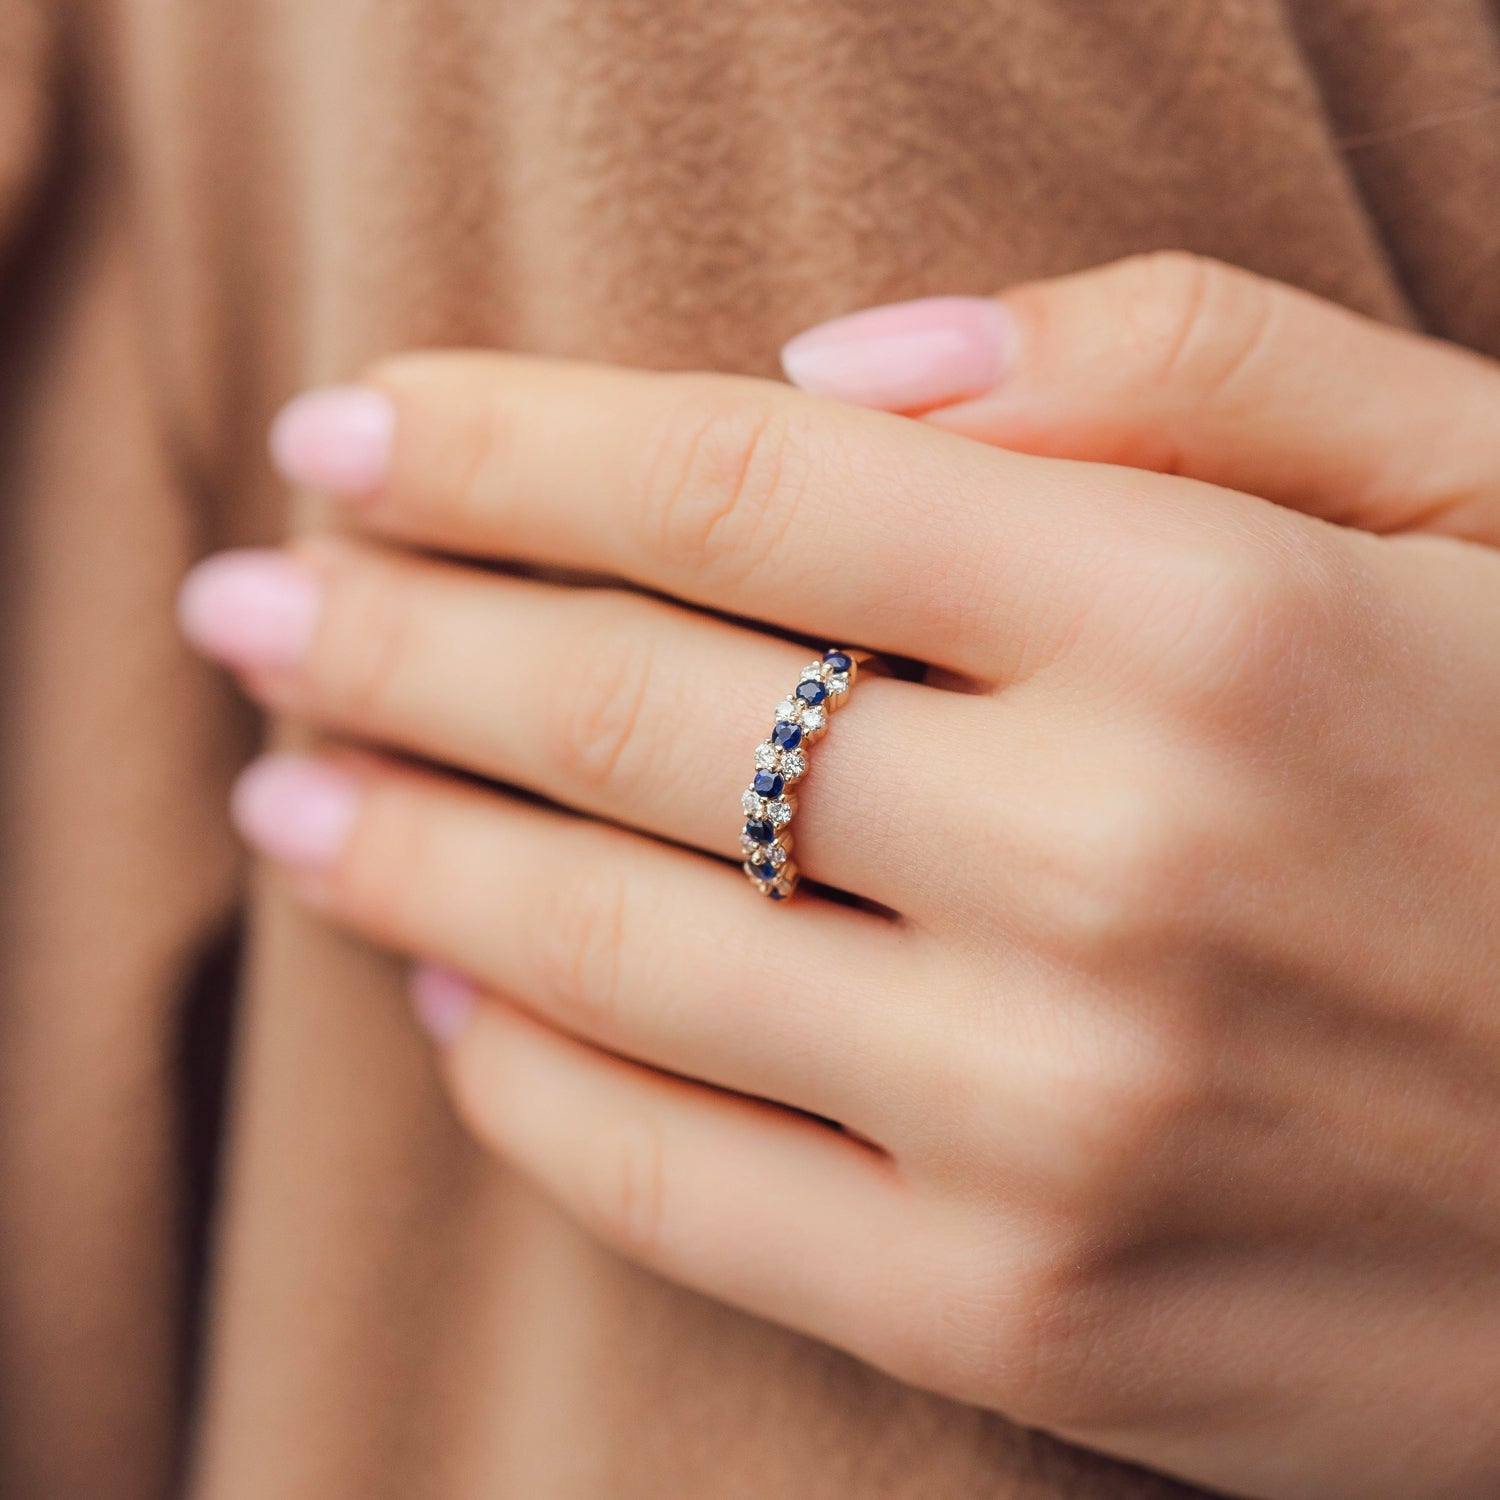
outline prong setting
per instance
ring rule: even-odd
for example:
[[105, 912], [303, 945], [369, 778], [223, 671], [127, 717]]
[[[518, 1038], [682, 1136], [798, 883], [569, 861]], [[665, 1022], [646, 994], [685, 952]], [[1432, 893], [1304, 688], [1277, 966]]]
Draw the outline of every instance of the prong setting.
[[794, 692], [776, 707], [771, 735], [755, 749], [753, 780], [741, 799], [745, 818], [740, 841], [745, 873], [760, 894], [778, 902], [789, 898], [796, 890], [800, 874], [791, 859], [791, 824], [797, 802], [790, 788], [808, 772], [807, 747], [826, 731], [829, 715], [846, 700], [863, 658], [845, 650], [833, 649], [803, 669]]

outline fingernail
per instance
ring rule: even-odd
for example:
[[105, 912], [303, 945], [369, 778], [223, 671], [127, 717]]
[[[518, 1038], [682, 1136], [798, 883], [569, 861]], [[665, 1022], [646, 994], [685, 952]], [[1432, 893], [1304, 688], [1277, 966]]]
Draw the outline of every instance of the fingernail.
[[292, 484], [353, 497], [373, 490], [384, 481], [389, 464], [396, 415], [391, 401], [378, 391], [358, 386], [330, 386], [302, 393], [282, 408], [271, 425], [269, 440], [271, 458], [280, 472]]
[[245, 840], [266, 856], [297, 869], [313, 871], [327, 867], [337, 858], [353, 825], [360, 797], [359, 788], [351, 777], [310, 756], [278, 752], [264, 757], [250, 765], [242, 774], [231, 796], [232, 819]]
[[782, 365], [788, 379], [806, 391], [860, 405], [901, 412], [925, 410], [976, 396], [1000, 383], [1014, 347], [1013, 321], [1003, 303], [983, 297], [937, 297], [875, 307], [821, 324], [794, 337], [782, 350]]
[[182, 631], [191, 644], [207, 656], [239, 668], [253, 670], [285, 669], [297, 666], [310, 644], [320, 605], [320, 587], [312, 572], [280, 552], [269, 550], [244, 550], [219, 554], [198, 565], [187, 575], [178, 595], [178, 617]]
[[411, 997], [414, 1013], [423, 1030], [438, 1044], [445, 1045], [454, 1041], [463, 1029], [476, 1002], [477, 993], [473, 984], [458, 972], [438, 965], [422, 964], [414, 968], [411, 981]]

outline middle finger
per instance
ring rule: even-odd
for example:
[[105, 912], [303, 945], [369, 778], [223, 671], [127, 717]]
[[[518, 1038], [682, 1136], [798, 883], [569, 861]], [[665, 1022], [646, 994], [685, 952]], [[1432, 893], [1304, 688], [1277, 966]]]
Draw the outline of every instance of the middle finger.
[[[377, 366], [363, 400], [385, 405], [392, 436], [379, 483], [346, 510], [350, 520], [379, 534], [462, 555], [579, 569], [622, 578], [683, 599], [814, 635], [843, 635], [871, 649], [916, 658], [985, 682], [1014, 680], [1077, 648], [1080, 626], [1101, 604], [1099, 581], [1154, 557], [1156, 546], [1206, 524], [1205, 513], [1252, 502], [1185, 481], [1086, 464], [1001, 452], [904, 419], [809, 398], [766, 381], [717, 376], [664, 375], [576, 362], [473, 352], [402, 355]], [[315, 447], [330, 405], [313, 392], [284, 414], [279, 448]]]

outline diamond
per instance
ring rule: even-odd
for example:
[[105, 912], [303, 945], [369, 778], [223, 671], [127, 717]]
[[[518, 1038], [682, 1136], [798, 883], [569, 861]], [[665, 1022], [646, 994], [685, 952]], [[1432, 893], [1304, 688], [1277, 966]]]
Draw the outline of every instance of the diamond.
[[800, 875], [789, 857], [790, 829], [797, 801], [793, 786], [808, 770], [807, 746], [824, 732], [830, 713], [850, 690], [857, 667], [854, 657], [845, 651], [829, 650], [818, 660], [804, 667], [794, 691], [777, 705], [773, 725], [767, 740], [757, 746], [754, 753], [755, 772], [751, 787], [741, 795], [746, 818], [740, 841], [745, 871], [761, 893], [779, 901], [792, 895]]

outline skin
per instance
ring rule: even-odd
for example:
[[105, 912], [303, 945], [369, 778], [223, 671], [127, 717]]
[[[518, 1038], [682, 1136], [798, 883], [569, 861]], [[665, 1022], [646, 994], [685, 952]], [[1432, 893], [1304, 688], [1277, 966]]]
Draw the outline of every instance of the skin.
[[[1201, 260], [1164, 255], [1022, 288], [1004, 297], [1017, 346], [997, 389], [913, 415], [859, 409], [752, 379], [654, 374], [499, 354], [411, 354], [367, 372], [397, 412], [387, 476], [348, 499], [347, 530], [290, 554], [319, 597], [316, 624], [298, 660], [231, 661], [263, 704], [373, 748], [329, 754], [355, 809], [335, 851], [280, 851], [300, 897], [374, 942], [463, 971], [483, 997], [439, 1052], [457, 1108], [482, 1142], [535, 1178], [601, 1239], [661, 1274], [846, 1349], [905, 1380], [1229, 1492], [1288, 1500], [1464, 1500], [1500, 1489], [1500, 1005], [1500, 553], [1500, 373], [1487, 362]], [[785, 907], [757, 899], [734, 864], [750, 752], [811, 653], [785, 633], [928, 663], [925, 682], [865, 676], [812, 755], [795, 827], [805, 889]], [[546, 583], [471, 567], [492, 560], [580, 570], [652, 590]], [[542, 794], [547, 805], [450, 775], [445, 767]]]

